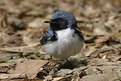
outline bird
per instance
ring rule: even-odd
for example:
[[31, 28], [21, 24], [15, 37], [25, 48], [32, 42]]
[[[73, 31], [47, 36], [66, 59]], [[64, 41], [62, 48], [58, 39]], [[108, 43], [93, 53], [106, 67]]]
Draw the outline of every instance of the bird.
[[82, 50], [84, 43], [84, 39], [82, 33], [78, 27], [77, 24], [76, 18], [70, 13], [62, 10], [58, 10], [53, 13], [51, 18], [49, 22], [49, 26], [47, 30], [43, 32], [43, 35], [40, 40], [40, 43], [42, 47], [42, 50], [47, 54], [54, 57], [54, 58], [63, 59], [67, 59], [71, 56], [73, 56], [77, 54]]

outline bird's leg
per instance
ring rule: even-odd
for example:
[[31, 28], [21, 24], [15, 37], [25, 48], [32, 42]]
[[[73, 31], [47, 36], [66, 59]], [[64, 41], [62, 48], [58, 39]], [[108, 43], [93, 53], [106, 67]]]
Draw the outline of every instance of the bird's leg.
[[73, 64], [67, 59], [66, 60], [70, 66], [69, 68], [72, 69], [74, 68]]

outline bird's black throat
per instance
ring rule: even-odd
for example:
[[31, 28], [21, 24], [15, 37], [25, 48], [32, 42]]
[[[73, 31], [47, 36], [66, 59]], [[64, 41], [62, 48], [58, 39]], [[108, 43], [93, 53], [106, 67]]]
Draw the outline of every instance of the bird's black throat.
[[66, 19], [60, 18], [56, 18], [58, 19], [51, 19], [50, 23], [50, 27], [54, 30], [56, 31], [66, 29], [68, 24], [68, 21]]

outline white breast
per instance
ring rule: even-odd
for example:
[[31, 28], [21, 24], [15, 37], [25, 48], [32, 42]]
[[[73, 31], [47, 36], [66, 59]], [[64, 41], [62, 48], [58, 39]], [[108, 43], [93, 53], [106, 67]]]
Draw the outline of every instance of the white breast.
[[67, 29], [61, 30], [56, 32], [57, 34], [58, 40], [54, 42], [50, 42], [46, 44], [43, 46], [42, 47], [46, 53], [51, 55], [57, 58], [65, 59], [76, 54], [80, 52], [83, 46], [83, 41], [78, 38], [80, 37], [76, 35], [78, 34], [74, 34], [74, 30], [73, 30], [69, 28]]

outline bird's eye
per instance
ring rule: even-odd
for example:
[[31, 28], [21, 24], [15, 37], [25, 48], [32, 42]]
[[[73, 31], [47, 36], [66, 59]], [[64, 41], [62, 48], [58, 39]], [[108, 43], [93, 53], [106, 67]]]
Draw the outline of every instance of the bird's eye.
[[62, 24], [61, 23], [64, 21], [62, 19], [58, 19], [58, 23]]
[[68, 24], [67, 20], [66, 20], [59, 18], [58, 21], [59, 24]]
[[67, 25], [68, 23], [68, 21], [64, 20], [60, 22], [62, 23], [60, 24]]

